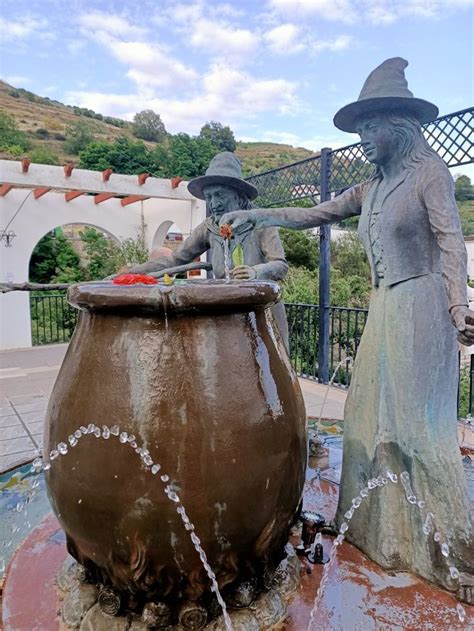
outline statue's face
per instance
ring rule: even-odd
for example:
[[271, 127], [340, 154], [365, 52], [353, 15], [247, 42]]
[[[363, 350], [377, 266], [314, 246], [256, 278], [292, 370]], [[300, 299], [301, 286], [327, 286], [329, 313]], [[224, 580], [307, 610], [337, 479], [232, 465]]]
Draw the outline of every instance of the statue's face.
[[227, 212], [236, 211], [240, 206], [241, 201], [239, 192], [235, 189], [228, 186], [222, 185], [218, 185], [210, 185], [203, 188], [203, 193], [207, 203], [210, 212], [215, 216], [219, 217]]
[[390, 125], [383, 116], [379, 115], [370, 115], [372, 116], [361, 119], [358, 123], [356, 130], [360, 137], [363, 150], [368, 160], [372, 163], [382, 166], [388, 162], [397, 153], [398, 149], [397, 141], [390, 128]]

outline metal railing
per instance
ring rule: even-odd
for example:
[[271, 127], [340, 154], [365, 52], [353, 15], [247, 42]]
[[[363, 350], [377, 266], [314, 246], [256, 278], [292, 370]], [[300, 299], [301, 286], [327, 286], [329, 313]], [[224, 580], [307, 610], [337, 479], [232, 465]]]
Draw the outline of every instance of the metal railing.
[[63, 343], [69, 341], [76, 325], [78, 314], [77, 310], [70, 306], [66, 299], [65, 294], [58, 293], [44, 292], [44, 294], [30, 294], [30, 307], [32, 331], [32, 341], [34, 346], [48, 344]]

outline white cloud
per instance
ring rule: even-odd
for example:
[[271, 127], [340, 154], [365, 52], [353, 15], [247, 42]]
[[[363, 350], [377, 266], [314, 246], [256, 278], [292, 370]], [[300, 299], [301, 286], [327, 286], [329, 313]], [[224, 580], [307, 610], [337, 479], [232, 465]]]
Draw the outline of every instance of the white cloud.
[[265, 33], [264, 37], [271, 51], [275, 54], [281, 54], [285, 55], [298, 53], [305, 49], [305, 45], [302, 41], [302, 36], [300, 27], [291, 23], [286, 23], [278, 26]]
[[197, 48], [206, 50], [212, 53], [226, 57], [250, 56], [257, 49], [259, 37], [247, 29], [235, 28], [228, 25], [203, 18], [200, 18], [193, 24], [189, 34], [191, 44]]
[[23, 40], [35, 36], [39, 36], [44, 39], [47, 39], [51, 37], [51, 33], [47, 32], [48, 22], [44, 19], [40, 19], [29, 17], [24, 17], [21, 21], [9, 20], [0, 17], [0, 32], [2, 36], [2, 42], [5, 43], [17, 40]]
[[148, 43], [145, 38], [145, 30], [131, 25], [119, 16], [110, 15], [106, 21], [101, 14], [96, 12], [92, 14], [82, 15], [79, 19], [82, 34], [103, 45], [115, 59], [127, 67], [126, 76], [137, 84], [138, 90], [149, 94], [152, 89], [158, 87], [168, 88], [176, 90], [185, 88], [189, 83], [197, 79], [197, 72], [172, 56], [167, 48], [155, 43]]
[[107, 12], [95, 11], [82, 14], [79, 18], [79, 22], [82, 27], [93, 32], [101, 32], [109, 34], [113, 36], [118, 36], [130, 38], [139, 37], [145, 35], [147, 31], [143, 28], [132, 24], [125, 18], [121, 16]]
[[21, 87], [22, 85], [26, 85], [31, 83], [31, 79], [27, 77], [18, 75], [9, 75], [5, 76], [2, 76], [2, 80], [7, 83], [15, 87]]
[[353, 45], [354, 39], [352, 36], [345, 35], [341, 35], [331, 40], [324, 40], [316, 41], [312, 43], [312, 47], [315, 52], [320, 52], [326, 50], [332, 51], [336, 52], [344, 50]]
[[296, 113], [299, 106], [296, 96], [297, 84], [281, 79], [260, 79], [223, 63], [212, 65], [199, 84], [200, 92], [187, 98], [164, 98], [140, 93], [125, 95], [95, 92], [77, 91], [68, 93], [66, 102], [93, 109], [101, 113], [131, 119], [136, 112], [145, 109], [152, 109], [160, 114], [168, 130], [173, 133], [183, 131], [196, 134], [205, 122], [211, 120], [218, 120], [225, 124], [235, 125], [236, 121], [249, 120], [265, 112], [288, 114]]

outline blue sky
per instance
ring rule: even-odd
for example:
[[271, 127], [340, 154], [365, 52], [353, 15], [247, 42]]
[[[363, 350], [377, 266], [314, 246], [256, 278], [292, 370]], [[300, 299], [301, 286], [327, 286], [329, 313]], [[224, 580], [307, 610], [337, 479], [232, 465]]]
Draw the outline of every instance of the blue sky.
[[176, 2], [163, 0], [115, 1], [108, 2], [41, 0], [3, 0], [3, 19], [0, 23], [1, 46], [0, 75], [9, 83], [67, 103], [88, 107], [104, 114], [132, 119], [137, 110], [152, 109], [159, 113], [169, 131], [196, 134], [206, 121], [217, 120], [231, 127], [238, 139], [283, 142], [316, 150], [324, 146], [336, 147], [351, 143], [357, 138], [334, 129], [331, 119], [340, 106], [356, 99], [367, 74], [384, 59], [394, 56], [404, 56], [410, 63], [406, 73], [413, 94], [438, 104], [441, 115], [473, 105], [473, 22], [474, 0], [291, 0]]

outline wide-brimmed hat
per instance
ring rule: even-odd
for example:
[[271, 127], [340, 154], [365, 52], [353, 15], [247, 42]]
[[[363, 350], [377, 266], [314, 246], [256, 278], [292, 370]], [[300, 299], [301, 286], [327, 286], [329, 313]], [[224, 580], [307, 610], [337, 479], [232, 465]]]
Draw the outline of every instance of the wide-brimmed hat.
[[223, 152], [216, 155], [211, 161], [205, 175], [196, 178], [190, 181], [188, 185], [189, 192], [196, 197], [204, 200], [203, 188], [207, 186], [219, 184], [228, 186], [243, 192], [251, 201], [258, 196], [258, 190], [253, 185], [242, 179], [241, 163], [235, 154], [231, 152]]
[[399, 111], [411, 114], [422, 124], [430, 122], [438, 116], [439, 110], [434, 104], [419, 98], [415, 98], [409, 88], [405, 77], [404, 70], [409, 65], [407, 61], [399, 57], [395, 57], [385, 61], [372, 71], [366, 80], [357, 101], [345, 106], [337, 112], [333, 119], [335, 126], [344, 131], [355, 132], [356, 123], [362, 115], [383, 111]]

